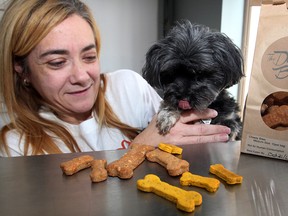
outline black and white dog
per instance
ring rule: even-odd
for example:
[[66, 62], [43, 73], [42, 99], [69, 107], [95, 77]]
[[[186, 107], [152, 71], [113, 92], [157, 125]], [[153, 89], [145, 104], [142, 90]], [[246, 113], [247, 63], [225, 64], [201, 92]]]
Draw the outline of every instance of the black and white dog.
[[217, 117], [211, 120], [211, 124], [218, 124], [225, 125], [231, 128], [230, 140], [240, 138], [242, 125], [238, 114], [239, 110], [239, 106], [231, 95], [227, 92], [227, 88], [237, 84], [244, 75], [243, 70], [243, 58], [240, 50], [225, 34], [211, 30], [205, 26], [197, 24], [191, 24], [187, 19], [179, 22], [168, 32], [167, 36], [155, 43], [148, 51], [146, 55], [146, 62], [143, 68], [143, 77], [154, 87], [163, 93], [163, 101], [160, 107], [157, 118], [157, 126], [160, 134], [167, 134], [179, 118], [182, 111], [190, 109], [201, 111], [207, 108], [215, 109], [218, 113]]

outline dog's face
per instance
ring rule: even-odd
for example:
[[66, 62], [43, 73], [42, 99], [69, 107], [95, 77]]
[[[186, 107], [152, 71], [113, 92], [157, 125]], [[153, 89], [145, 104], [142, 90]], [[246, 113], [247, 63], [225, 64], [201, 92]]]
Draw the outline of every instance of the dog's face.
[[202, 110], [206, 108], [215, 100], [218, 95], [224, 88], [224, 83], [221, 81], [224, 79], [223, 74], [214, 72], [210, 73], [206, 71], [197, 73], [190, 71], [181, 66], [170, 72], [166, 72], [161, 74], [160, 77], [163, 94], [163, 98], [166, 104], [172, 107], [177, 107], [183, 110], [187, 109], [191, 109]]
[[243, 75], [243, 62], [240, 50], [227, 36], [221, 33], [209, 31], [209, 28], [201, 25], [193, 25], [188, 21], [183, 21], [182, 23], [178, 23], [168, 34], [166, 37], [160, 40], [150, 48], [146, 55], [146, 63], [143, 69], [143, 77], [153, 86], [162, 90], [165, 103], [173, 107], [181, 109], [193, 109], [202, 110], [208, 107], [216, 98], [221, 91], [237, 83]]

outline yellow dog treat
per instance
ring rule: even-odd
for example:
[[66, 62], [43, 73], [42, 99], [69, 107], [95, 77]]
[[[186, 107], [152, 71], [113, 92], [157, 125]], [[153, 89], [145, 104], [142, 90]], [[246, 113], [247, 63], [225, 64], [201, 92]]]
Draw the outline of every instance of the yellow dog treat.
[[210, 192], [216, 192], [220, 185], [220, 181], [214, 178], [205, 177], [198, 175], [193, 174], [189, 172], [184, 172], [181, 177], [180, 180], [180, 184], [184, 186], [195, 186], [203, 188]]
[[147, 174], [144, 179], [139, 179], [137, 182], [137, 188], [142, 191], [147, 192], [151, 192], [156, 194], [164, 198], [177, 204], [177, 208], [183, 211], [190, 212], [194, 211], [195, 210], [195, 206], [198, 206], [202, 204], [202, 196], [198, 192], [192, 191], [187, 191], [175, 186], [173, 186], [165, 182], [161, 181], [159, 177], [153, 174]]
[[242, 183], [243, 177], [232, 172], [228, 170], [221, 164], [210, 165], [210, 169], [209, 171], [213, 174], [214, 174], [224, 180], [228, 184], [237, 184]]
[[161, 143], [158, 146], [158, 148], [166, 152], [173, 154], [182, 154], [183, 149], [177, 146], [171, 144]]
[[91, 156], [87, 155], [84, 155], [73, 159], [69, 161], [63, 162], [60, 165], [61, 170], [62, 168], [63, 173], [64, 173], [67, 175], [72, 175], [83, 169], [90, 167], [91, 167], [91, 162], [95, 159]]

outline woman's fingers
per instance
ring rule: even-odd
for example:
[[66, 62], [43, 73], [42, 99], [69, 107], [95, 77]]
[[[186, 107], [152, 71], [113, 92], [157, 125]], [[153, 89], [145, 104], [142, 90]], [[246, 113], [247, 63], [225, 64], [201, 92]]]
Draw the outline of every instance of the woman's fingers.
[[231, 129], [225, 126], [217, 125], [193, 124], [195, 125], [183, 125], [180, 127], [178, 129], [176, 124], [174, 128], [173, 127], [170, 131], [166, 136], [165, 138], [169, 140], [174, 143], [176, 143], [180, 145], [189, 144], [213, 143], [218, 142], [225, 142], [229, 140], [229, 134], [231, 133]]
[[207, 109], [205, 110], [200, 112], [195, 110], [186, 111], [182, 113], [181, 114], [179, 121], [183, 123], [186, 123], [195, 121], [203, 119], [211, 119], [215, 118], [218, 114], [216, 110], [211, 109]]
[[171, 129], [169, 133], [172, 135], [180, 134], [184, 136], [188, 136], [199, 135], [203, 136], [204, 135], [221, 134], [221, 133], [225, 134], [229, 134], [231, 133], [231, 129], [228, 127], [222, 125], [202, 124], [188, 124], [181, 122], [177, 122]]
[[229, 135], [227, 134], [212, 134], [214, 135], [210, 135], [202, 136], [201, 135], [195, 136], [187, 136], [181, 137], [181, 138], [177, 140], [177, 144], [181, 145], [190, 144], [197, 144], [210, 143], [225, 142], [229, 140]]
[[231, 129], [225, 126], [221, 125], [196, 124], [188, 124], [177, 122], [171, 129], [166, 138], [170, 139], [179, 144], [198, 144], [203, 143], [220, 142], [224, 142], [228, 141], [229, 137], [230, 132], [231, 134]]

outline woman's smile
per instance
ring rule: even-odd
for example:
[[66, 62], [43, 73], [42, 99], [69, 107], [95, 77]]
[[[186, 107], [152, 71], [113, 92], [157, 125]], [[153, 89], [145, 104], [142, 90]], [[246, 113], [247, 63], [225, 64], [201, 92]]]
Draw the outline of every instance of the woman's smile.
[[86, 88], [78, 89], [70, 91], [68, 91], [68, 94], [78, 96], [83, 96], [90, 90], [93, 85], [93, 83], [91, 84], [87, 87]]

